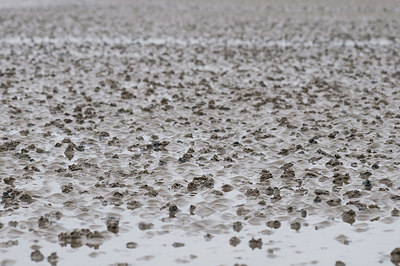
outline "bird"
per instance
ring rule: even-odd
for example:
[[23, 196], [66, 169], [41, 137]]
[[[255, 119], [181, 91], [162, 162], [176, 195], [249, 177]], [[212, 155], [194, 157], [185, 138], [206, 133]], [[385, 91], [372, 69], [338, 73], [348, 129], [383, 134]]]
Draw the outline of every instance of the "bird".
[[74, 156], [74, 146], [71, 144], [70, 143], [66, 149], [65, 148], [64, 155], [69, 159], [67, 160], [71, 160]]

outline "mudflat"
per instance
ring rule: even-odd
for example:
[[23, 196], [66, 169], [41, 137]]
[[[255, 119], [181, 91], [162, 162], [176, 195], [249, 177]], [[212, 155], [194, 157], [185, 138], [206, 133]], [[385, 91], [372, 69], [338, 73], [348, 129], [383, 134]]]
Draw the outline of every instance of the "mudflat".
[[0, 265], [378, 265], [400, 264], [400, 132], [400, 8], [397, 1], [141, 1], [7, 1], [0, 2], [0, 192]]

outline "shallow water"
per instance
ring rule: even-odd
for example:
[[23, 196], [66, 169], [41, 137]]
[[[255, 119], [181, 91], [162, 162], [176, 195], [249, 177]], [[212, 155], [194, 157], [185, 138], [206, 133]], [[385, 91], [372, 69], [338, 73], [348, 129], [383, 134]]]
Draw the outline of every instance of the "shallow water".
[[74, 2], [24, 1], [14, 4], [9, 1], [0, 4], [0, 87], [1, 91], [0, 120], [0, 189], [2, 193], [0, 208], [0, 261], [2, 265], [55, 264], [109, 265], [123, 263], [134, 265], [173, 265], [178, 264], [245, 265], [334, 265], [338, 260], [350, 265], [390, 265], [398, 259], [390, 253], [398, 246], [400, 182], [397, 178], [399, 172], [400, 78], [398, 58], [400, 27], [395, 1], [316, 2], [253, 1], [247, 6], [235, 1], [215, 3], [200, 1], [180, 3], [157, 1], [131, 3], [127, 1]]

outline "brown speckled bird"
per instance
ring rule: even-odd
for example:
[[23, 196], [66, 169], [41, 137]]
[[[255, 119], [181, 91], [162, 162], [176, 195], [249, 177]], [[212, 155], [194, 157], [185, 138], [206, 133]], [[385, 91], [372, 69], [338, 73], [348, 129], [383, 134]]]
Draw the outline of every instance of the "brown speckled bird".
[[73, 145], [69, 144], [65, 151], [64, 150], [64, 155], [69, 159], [67, 160], [71, 160], [74, 156], [74, 149]]

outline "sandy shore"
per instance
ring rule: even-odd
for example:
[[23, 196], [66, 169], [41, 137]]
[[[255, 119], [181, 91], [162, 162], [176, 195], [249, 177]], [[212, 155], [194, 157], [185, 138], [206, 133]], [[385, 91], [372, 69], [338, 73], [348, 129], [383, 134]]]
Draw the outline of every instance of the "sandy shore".
[[0, 209], [0, 265], [311, 265], [392, 265], [400, 262], [400, 172], [400, 56], [400, 8], [395, 1], [224, 1], [216, 3], [209, 1], [42, 1], [1, 1], [0, 6], [0, 187], [2, 194]]

